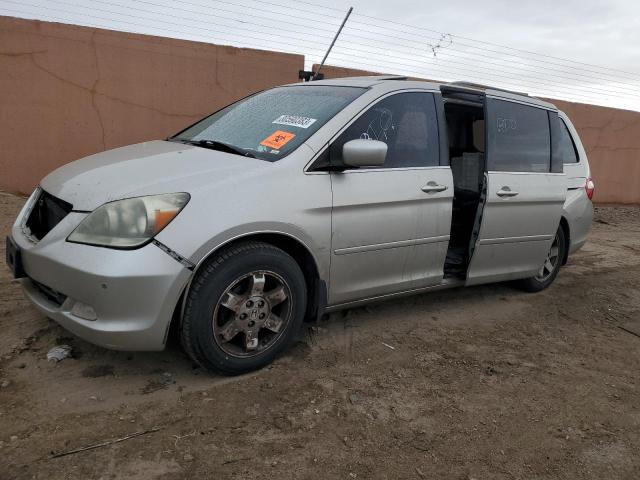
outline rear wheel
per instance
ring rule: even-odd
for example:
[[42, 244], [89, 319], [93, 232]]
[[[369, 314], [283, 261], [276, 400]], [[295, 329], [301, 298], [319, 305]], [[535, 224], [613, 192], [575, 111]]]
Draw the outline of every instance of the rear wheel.
[[562, 264], [566, 248], [565, 236], [563, 228], [559, 227], [546, 257], [536, 276], [519, 281], [519, 285], [523, 290], [531, 292], [538, 292], [544, 290], [553, 282], [557, 275]]
[[210, 260], [201, 268], [193, 282], [187, 297], [182, 326], [182, 341], [185, 349], [194, 361], [206, 369], [233, 375], [247, 372], [267, 365], [293, 341], [302, 323], [306, 306], [306, 288], [303, 273], [295, 260], [282, 250], [266, 243], [252, 242], [238, 245], [222, 252]]

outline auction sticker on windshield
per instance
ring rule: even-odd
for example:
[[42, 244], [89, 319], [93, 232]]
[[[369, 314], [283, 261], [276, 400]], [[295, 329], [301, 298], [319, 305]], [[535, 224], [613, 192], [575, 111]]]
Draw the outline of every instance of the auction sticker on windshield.
[[314, 123], [316, 122], [316, 119], [311, 118], [302, 116], [292, 115], [282, 115], [276, 119], [271, 123], [297, 127], [306, 129]]
[[289, 132], [278, 130], [260, 142], [260, 146], [261, 145], [275, 149], [279, 150], [281, 148], [294, 138], [295, 134]]

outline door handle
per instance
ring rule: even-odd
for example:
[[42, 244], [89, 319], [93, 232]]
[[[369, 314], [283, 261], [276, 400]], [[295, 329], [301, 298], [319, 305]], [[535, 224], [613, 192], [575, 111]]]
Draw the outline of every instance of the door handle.
[[448, 187], [445, 185], [440, 185], [433, 181], [431, 181], [421, 188], [422, 191], [426, 193], [432, 193], [441, 192], [447, 190]]
[[500, 197], [513, 197], [517, 196], [519, 192], [511, 190], [508, 186], [503, 186], [496, 194]]

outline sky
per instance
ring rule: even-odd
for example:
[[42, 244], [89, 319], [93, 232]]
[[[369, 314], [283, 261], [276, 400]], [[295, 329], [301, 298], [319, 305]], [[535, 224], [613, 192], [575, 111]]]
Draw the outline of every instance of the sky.
[[349, 7], [353, 6], [353, 11], [327, 60], [327, 64], [448, 81], [470, 81], [542, 96], [640, 111], [640, 2], [629, 0], [560, 0], [516, 1], [492, 0], [474, 1], [450, 0], [446, 2], [429, 0], [353, 0], [348, 3], [316, 0], [0, 0], [0, 14], [231, 45], [304, 54], [307, 69], [321, 60]]

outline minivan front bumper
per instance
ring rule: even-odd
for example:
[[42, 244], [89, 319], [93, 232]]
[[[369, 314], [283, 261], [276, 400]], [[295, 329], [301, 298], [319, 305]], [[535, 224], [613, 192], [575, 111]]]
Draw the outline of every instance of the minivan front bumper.
[[12, 239], [19, 249], [25, 276], [21, 281], [26, 295], [39, 311], [76, 335], [90, 342], [107, 348], [119, 350], [162, 350], [164, 346], [169, 325], [180, 296], [190, 277], [191, 271], [152, 243], [136, 250], [118, 250], [66, 242], [66, 238], [87, 214], [72, 211], [38, 243], [25, 234], [20, 216], [12, 229]]

